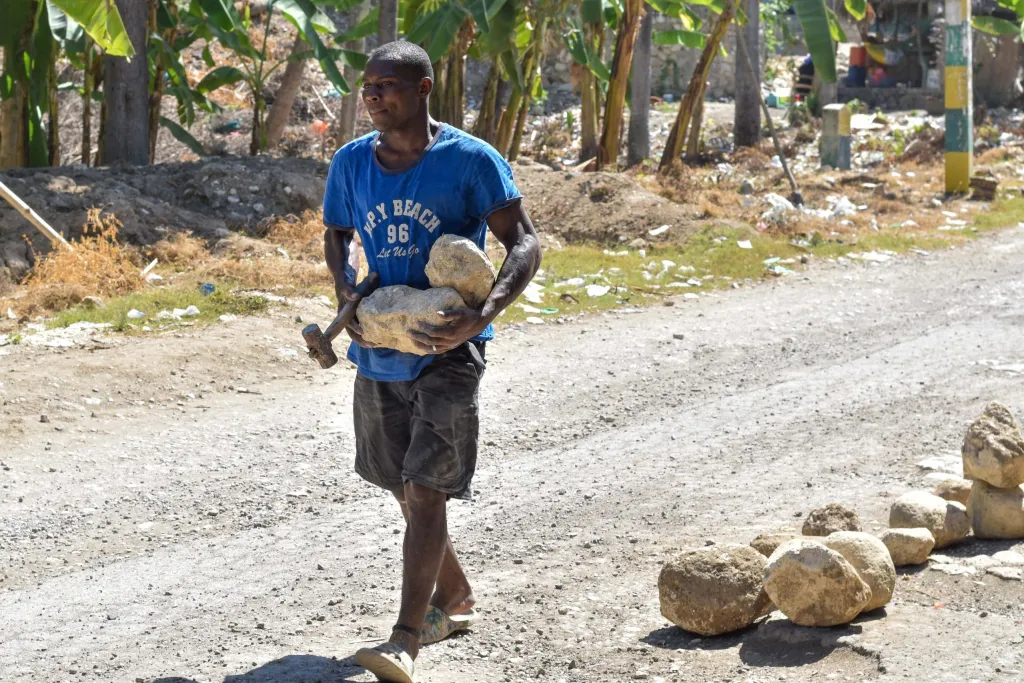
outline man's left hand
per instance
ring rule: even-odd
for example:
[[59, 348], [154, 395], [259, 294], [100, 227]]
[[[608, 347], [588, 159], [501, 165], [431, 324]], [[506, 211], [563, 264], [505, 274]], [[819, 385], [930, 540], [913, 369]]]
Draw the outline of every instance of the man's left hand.
[[481, 333], [486, 327], [488, 323], [480, 312], [467, 308], [437, 312], [446, 322], [441, 325], [422, 324], [418, 330], [410, 330], [409, 334], [416, 347], [427, 354], [440, 354], [452, 350]]

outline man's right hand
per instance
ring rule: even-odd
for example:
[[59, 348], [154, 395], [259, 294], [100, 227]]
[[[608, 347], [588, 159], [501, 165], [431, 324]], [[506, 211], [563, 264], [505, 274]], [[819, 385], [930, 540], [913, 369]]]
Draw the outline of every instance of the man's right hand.
[[[336, 290], [339, 300], [338, 312], [340, 312], [346, 303], [359, 300], [359, 296], [354, 285], [346, 281], [339, 284]], [[356, 318], [353, 318], [351, 323], [345, 330], [349, 337], [358, 345], [364, 348], [376, 348], [376, 345], [365, 340], [362, 335], [362, 329]]]

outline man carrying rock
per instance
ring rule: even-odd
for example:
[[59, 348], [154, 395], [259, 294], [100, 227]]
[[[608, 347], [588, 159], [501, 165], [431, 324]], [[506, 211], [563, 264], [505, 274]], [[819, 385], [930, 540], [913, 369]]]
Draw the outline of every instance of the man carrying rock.
[[351, 245], [358, 230], [370, 270], [380, 274], [381, 286], [404, 285], [425, 290], [429, 285], [425, 270], [432, 245], [445, 233], [470, 238], [483, 250], [487, 226], [508, 251], [490, 295], [478, 309], [465, 308], [439, 313], [446, 324], [409, 330], [409, 336], [422, 355], [375, 347], [364, 339], [357, 321], [347, 331], [353, 341], [348, 356], [358, 367], [353, 398], [357, 473], [397, 497], [407, 524], [403, 548], [403, 582], [399, 614], [388, 643], [358, 651], [355, 660], [383, 681], [412, 682], [419, 646], [442, 639], [468, 625], [475, 616], [475, 599], [447, 532], [446, 503], [449, 498], [469, 499], [477, 452], [478, 428], [478, 384], [484, 370], [484, 345], [493, 338], [492, 321], [524, 291], [542, 260], [539, 242], [508, 165], [493, 147], [457, 129], [433, 120], [427, 112], [434, 76], [427, 52], [413, 44], [401, 41], [382, 45], [371, 54], [363, 76], [362, 100], [377, 131], [347, 144], [334, 155], [324, 198], [326, 260], [335, 280], [339, 302], [354, 299], [357, 256]]

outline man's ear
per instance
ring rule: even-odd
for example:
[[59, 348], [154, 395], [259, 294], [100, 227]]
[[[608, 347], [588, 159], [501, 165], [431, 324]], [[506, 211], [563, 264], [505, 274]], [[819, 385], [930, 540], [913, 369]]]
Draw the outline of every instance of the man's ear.
[[419, 89], [419, 95], [424, 98], [429, 96], [432, 92], [433, 86], [433, 80], [429, 78], [422, 78]]

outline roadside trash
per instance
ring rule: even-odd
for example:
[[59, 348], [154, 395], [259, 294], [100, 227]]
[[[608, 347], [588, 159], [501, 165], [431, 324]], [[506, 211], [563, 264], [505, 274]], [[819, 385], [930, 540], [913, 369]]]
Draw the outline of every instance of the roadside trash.
[[209, 283], [204, 283], [199, 286], [200, 291], [204, 296], [208, 296], [214, 292], [216, 288], [213, 284]]
[[613, 256], [625, 256], [629, 254], [629, 252], [624, 250], [622, 251], [614, 252], [610, 250], [606, 249], [602, 252], [606, 255]]
[[748, 240], [737, 241], [737, 246], [742, 249], [752, 249], [752, 243]]
[[139, 320], [147, 316], [145, 313], [133, 308], [128, 312], [126, 317], [133, 320]]
[[227, 134], [241, 130], [241, 123], [236, 120], [230, 120], [214, 128], [214, 132], [218, 134]]
[[520, 308], [521, 308], [527, 313], [541, 313], [542, 309], [526, 304], [518, 304]]
[[557, 287], [581, 287], [585, 284], [585, 280], [580, 277], [574, 277], [560, 282], [555, 285]]
[[770, 204], [771, 208], [762, 214], [762, 218], [771, 220], [775, 222], [780, 222], [784, 221], [788, 212], [795, 210], [794, 205], [787, 199], [775, 193], [769, 193], [764, 196], [765, 201]]
[[544, 324], [544, 322], [541, 318], [537, 317], [527, 317], [527, 322], [531, 324], [540, 325]]
[[524, 298], [531, 303], [539, 304], [543, 303], [543, 293], [544, 287], [533, 282], [530, 282], [527, 286], [523, 294]]
[[540, 310], [542, 315], [552, 315], [558, 313], [559, 309], [551, 307]]
[[611, 289], [609, 286], [592, 284], [586, 286], [586, 292], [589, 297], [598, 297], [606, 295]]
[[237, 316], [230, 314], [224, 314], [219, 317], [220, 321], [225, 323], [230, 322], [237, 320]]
[[[200, 310], [194, 305], [190, 305], [181, 313], [182, 317], [192, 317], [200, 315]], [[177, 312], [178, 308], [174, 310]]]
[[648, 231], [649, 236], [655, 237], [665, 233], [670, 229], [671, 225], [662, 225], [662, 226]]

